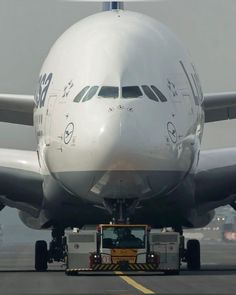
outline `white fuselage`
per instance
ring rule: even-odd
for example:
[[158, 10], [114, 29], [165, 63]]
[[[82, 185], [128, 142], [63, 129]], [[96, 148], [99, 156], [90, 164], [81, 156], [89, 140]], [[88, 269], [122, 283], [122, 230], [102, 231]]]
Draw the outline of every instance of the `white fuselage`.
[[[50, 175], [60, 183], [64, 188], [75, 196], [98, 204], [104, 203], [104, 199], [142, 199], [160, 196], [172, 190], [190, 173], [194, 170], [197, 164], [204, 119], [201, 103], [203, 98], [197, 74], [185, 50], [177, 39], [166, 27], [147, 16], [127, 11], [117, 10], [92, 15], [71, 27], [56, 43], [50, 52], [42, 68], [36, 100], [37, 106], [34, 113], [34, 121], [38, 138], [38, 151], [43, 175]], [[87, 101], [73, 102], [77, 95], [85, 86], [99, 86], [93, 97]], [[154, 85], [165, 97], [166, 101], [153, 101], [143, 91], [142, 85], [150, 86]], [[122, 98], [122, 86], [138, 86], [143, 95], [135, 98]], [[119, 88], [118, 98], [108, 98], [97, 96], [102, 86], [111, 86]]]

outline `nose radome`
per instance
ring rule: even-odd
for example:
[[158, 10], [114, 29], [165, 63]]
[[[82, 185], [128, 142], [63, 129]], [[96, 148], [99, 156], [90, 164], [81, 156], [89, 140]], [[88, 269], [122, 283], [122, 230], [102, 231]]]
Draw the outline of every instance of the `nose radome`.
[[131, 118], [127, 118], [125, 115], [115, 114], [108, 119], [102, 119], [100, 124], [94, 127], [93, 131], [90, 135], [91, 144], [88, 148], [92, 149], [93, 156], [93, 160], [98, 170], [110, 170], [135, 169], [135, 161], [133, 155], [138, 153], [138, 149], [142, 144], [142, 137], [140, 133], [138, 127]]
[[83, 140], [81, 139], [84, 145], [83, 150], [89, 151], [90, 155], [90, 164], [92, 165], [91, 170], [98, 170], [102, 171], [113, 170], [135, 170], [150, 169], [155, 169], [153, 159], [154, 154], [149, 154], [150, 146], [148, 141], [150, 136], [148, 133], [148, 125], [146, 129], [144, 124], [148, 124], [140, 116], [137, 111], [129, 110], [130, 106], [124, 108], [126, 109], [118, 110], [123, 107], [118, 105], [116, 109], [104, 115], [104, 113], [100, 115], [97, 114], [96, 121], [91, 122], [85, 132]]

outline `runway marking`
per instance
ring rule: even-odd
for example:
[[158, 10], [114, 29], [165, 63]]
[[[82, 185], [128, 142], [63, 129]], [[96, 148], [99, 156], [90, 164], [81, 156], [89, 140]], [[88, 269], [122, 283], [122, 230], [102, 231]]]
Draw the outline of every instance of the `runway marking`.
[[120, 271], [116, 271], [115, 274], [119, 276], [122, 279], [128, 284], [132, 286], [134, 288], [140, 291], [145, 294], [154, 294], [156, 293], [151, 290], [147, 288], [136, 282], [136, 281], [125, 275], [124, 274], [124, 273]]

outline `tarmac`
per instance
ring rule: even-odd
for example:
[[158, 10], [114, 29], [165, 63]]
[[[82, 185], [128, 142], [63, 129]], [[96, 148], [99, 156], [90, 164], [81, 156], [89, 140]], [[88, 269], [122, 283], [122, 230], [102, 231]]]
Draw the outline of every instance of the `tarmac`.
[[14, 244], [0, 246], [0, 294], [64, 294], [68, 295], [73, 294], [111, 294], [111, 295], [152, 294], [236, 294], [236, 243], [232, 244], [214, 242], [202, 245], [202, 271], [190, 272], [183, 267], [179, 276], [166, 276], [162, 274], [138, 273], [139, 274], [129, 273], [125, 274], [120, 272], [112, 273], [108, 275], [93, 274], [73, 277], [64, 275], [64, 266], [60, 264], [50, 265], [48, 272], [43, 272], [39, 273], [34, 271], [34, 244]]

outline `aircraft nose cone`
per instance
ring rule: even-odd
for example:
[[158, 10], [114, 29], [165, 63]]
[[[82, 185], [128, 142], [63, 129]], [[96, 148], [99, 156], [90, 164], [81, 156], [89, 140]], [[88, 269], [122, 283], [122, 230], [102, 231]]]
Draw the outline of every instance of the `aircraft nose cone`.
[[101, 116], [97, 122], [90, 130], [86, 135], [87, 139], [84, 139], [84, 142], [87, 142], [87, 147], [90, 151], [91, 155], [91, 161], [93, 162], [94, 168], [101, 170], [133, 170], [142, 169], [144, 163], [142, 163], [143, 153], [146, 148], [148, 135], [143, 131], [140, 125], [141, 122], [132, 106], [129, 105], [125, 106], [120, 104], [113, 108], [108, 108], [108, 116]]
[[[75, 161], [78, 165], [79, 169], [83, 171], [132, 170], [149, 170], [162, 169], [165, 164], [166, 159], [170, 159], [170, 152], [167, 148], [162, 126], [156, 124], [157, 113], [153, 121], [152, 116], [147, 116], [150, 112], [149, 106], [143, 101], [133, 101], [125, 100], [120, 102], [116, 101], [109, 103], [107, 102], [103, 104], [102, 101], [98, 101], [94, 107], [94, 113], [89, 109], [85, 109], [84, 117], [81, 121], [78, 132], [78, 144], [74, 150], [77, 154]], [[157, 167], [157, 159], [159, 168]]]

